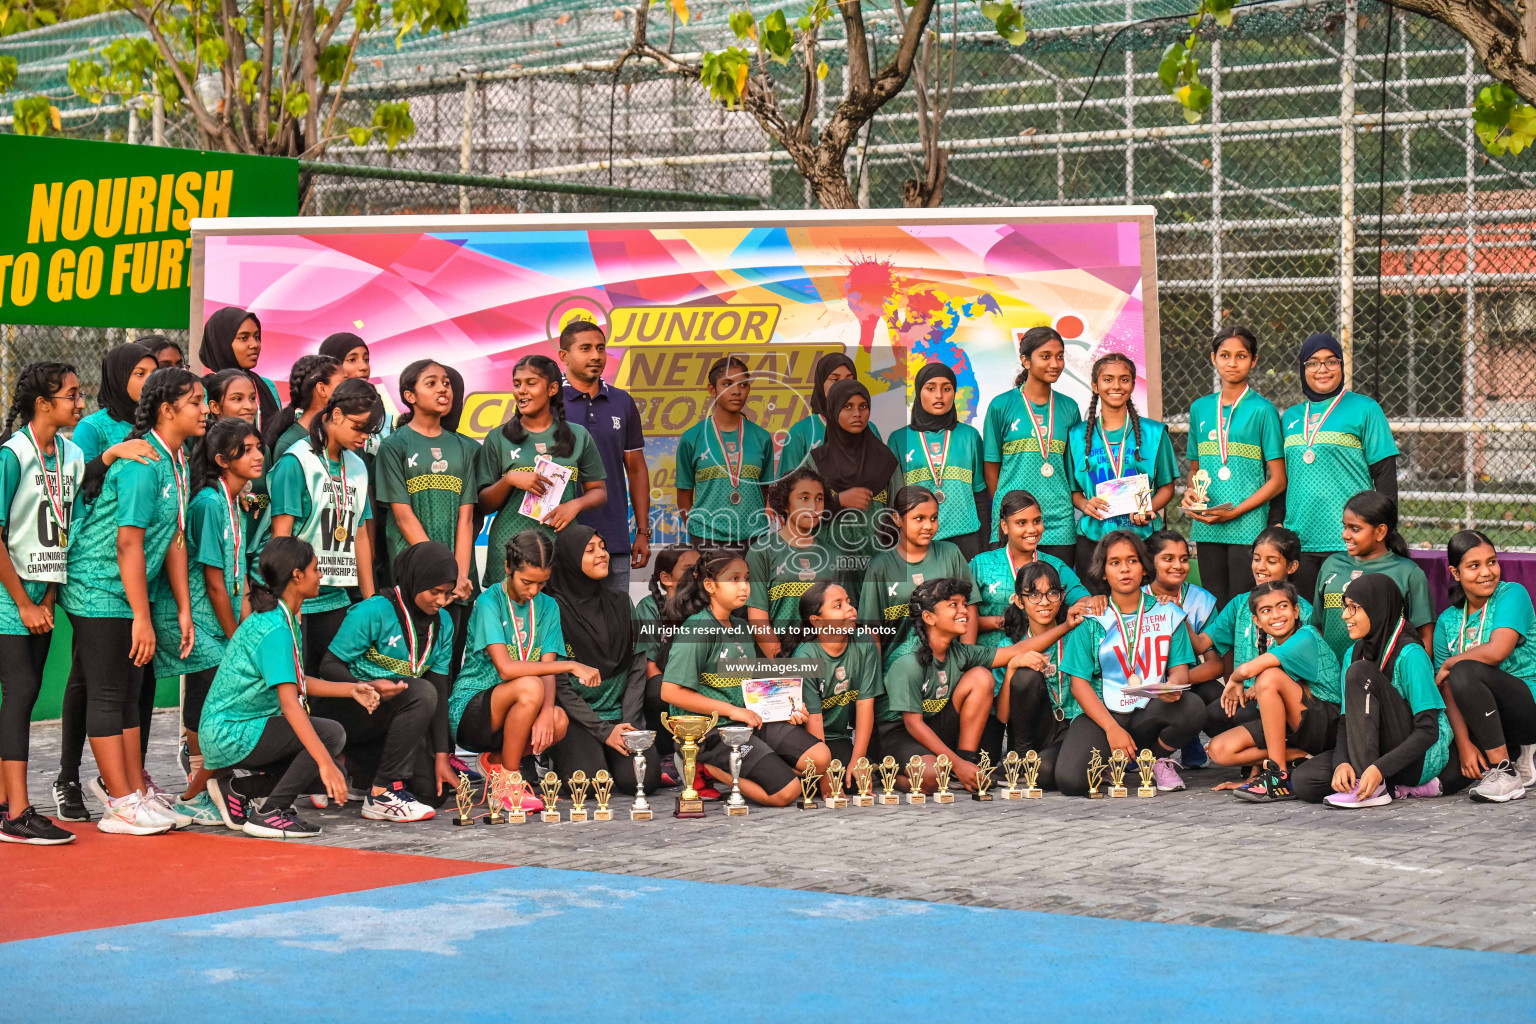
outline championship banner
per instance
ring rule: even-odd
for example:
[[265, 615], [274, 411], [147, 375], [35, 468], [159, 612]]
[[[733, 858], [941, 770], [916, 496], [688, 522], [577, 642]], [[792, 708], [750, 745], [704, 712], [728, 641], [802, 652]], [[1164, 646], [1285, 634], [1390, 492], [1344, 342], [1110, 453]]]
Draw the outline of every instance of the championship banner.
[[1012, 386], [1019, 369], [1016, 340], [1031, 326], [1053, 325], [1066, 341], [1067, 369], [1057, 388], [1086, 405], [1091, 361], [1108, 350], [1128, 354], [1141, 370], [1135, 401], [1148, 416], [1160, 414], [1152, 207], [1057, 209], [792, 211], [746, 214], [333, 218], [195, 223], [194, 336], [205, 316], [229, 304], [258, 314], [264, 331], [260, 372], [282, 383], [292, 362], [334, 331], [354, 331], [369, 344], [375, 379], [393, 412], [401, 412], [396, 379], [403, 366], [427, 356], [460, 369], [469, 391], [460, 431], [482, 439], [512, 414], [511, 368], [527, 352], [556, 356], [560, 329], [575, 318], [596, 321], [610, 338], [607, 380], [631, 392], [643, 416], [656, 543], [676, 538], [674, 456], [679, 436], [709, 412], [706, 371], [721, 356], [740, 356], [751, 369], [752, 390], [745, 414], [781, 442], [789, 426], [807, 415], [814, 364], [827, 352], [847, 352], [874, 399], [873, 421], [885, 437], [908, 420], [909, 385], [922, 365], [935, 359], [956, 370], [959, 419], [981, 428], [987, 402]]

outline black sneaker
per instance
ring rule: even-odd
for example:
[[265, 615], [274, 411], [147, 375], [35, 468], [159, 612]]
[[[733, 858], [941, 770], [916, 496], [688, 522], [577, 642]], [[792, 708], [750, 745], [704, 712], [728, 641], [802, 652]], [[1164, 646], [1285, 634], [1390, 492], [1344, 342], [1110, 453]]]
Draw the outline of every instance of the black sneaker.
[[1253, 803], [1270, 802], [1294, 799], [1288, 772], [1277, 770], [1271, 761], [1265, 760], [1259, 775], [1254, 779], [1244, 784], [1232, 792], [1238, 799]]
[[207, 791], [216, 808], [218, 809], [226, 827], [231, 830], [242, 831], [246, 822], [251, 800], [235, 790], [235, 778], [209, 779]]
[[56, 816], [59, 820], [77, 822], [88, 822], [93, 819], [83, 800], [83, 792], [81, 784], [77, 781], [55, 781], [51, 787], [56, 806]]
[[75, 835], [59, 827], [36, 811], [34, 807], [29, 806], [15, 819], [7, 817], [0, 821], [0, 842], [36, 845], [64, 845], [75, 841]]
[[257, 810], [252, 806], [241, 830], [247, 835], [262, 838], [287, 839], [310, 838], [320, 835], [320, 828], [301, 819], [292, 807]]

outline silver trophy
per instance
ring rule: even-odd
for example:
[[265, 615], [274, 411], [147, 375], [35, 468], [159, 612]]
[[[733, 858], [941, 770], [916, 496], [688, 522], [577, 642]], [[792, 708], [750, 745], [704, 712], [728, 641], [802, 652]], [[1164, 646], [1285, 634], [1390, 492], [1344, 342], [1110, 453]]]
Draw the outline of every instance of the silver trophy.
[[741, 793], [739, 786], [740, 769], [744, 756], [751, 748], [747, 741], [751, 738], [752, 728], [747, 726], [726, 726], [718, 729], [721, 739], [731, 747], [730, 766], [732, 777], [732, 790], [726, 802], [726, 812], [728, 816], [744, 816], [748, 814], [748, 806]]
[[645, 796], [643, 785], [646, 768], [645, 752], [653, 745], [656, 735], [655, 731], [647, 730], [632, 730], [623, 734], [623, 739], [633, 758], [636, 781], [636, 793], [630, 816], [632, 821], [652, 820], [652, 810]]

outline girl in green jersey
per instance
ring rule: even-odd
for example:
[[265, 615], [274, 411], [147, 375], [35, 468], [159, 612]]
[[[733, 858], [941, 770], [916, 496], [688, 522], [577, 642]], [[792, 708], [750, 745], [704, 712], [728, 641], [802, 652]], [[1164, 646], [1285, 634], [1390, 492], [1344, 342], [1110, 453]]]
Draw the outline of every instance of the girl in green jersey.
[[1390, 577], [1403, 596], [1406, 619], [1426, 650], [1432, 642], [1434, 617], [1426, 574], [1410, 557], [1408, 546], [1397, 530], [1398, 516], [1396, 501], [1374, 491], [1364, 491], [1350, 498], [1344, 507], [1342, 533], [1345, 551], [1328, 556], [1317, 579], [1312, 621], [1341, 658], [1351, 643], [1342, 617], [1343, 591], [1349, 583], [1363, 575], [1380, 573]]
[[224, 307], [212, 314], [205, 323], [198, 350], [199, 361], [207, 373], [230, 369], [241, 369], [250, 374], [259, 383], [258, 392], [259, 406], [255, 423], [258, 430], [278, 413], [281, 406], [275, 384], [268, 378], [260, 376], [256, 370], [262, 350], [261, 326], [259, 319], [254, 313], [235, 307]]
[[289, 382], [289, 403], [267, 421], [263, 430], [263, 437], [274, 463], [295, 443], [306, 436], [315, 417], [328, 402], [332, 393], [345, 377], [335, 359], [322, 355], [307, 355], [299, 358], [291, 368]]
[[980, 552], [985, 536], [982, 526], [989, 514], [982, 460], [983, 438], [970, 424], [959, 422], [956, 409], [957, 381], [953, 369], [941, 363], [928, 363], [918, 372], [913, 384], [913, 401], [910, 424], [894, 431], [888, 445], [899, 461], [892, 489], [919, 483], [933, 491], [941, 504], [937, 539], [953, 542], [969, 560]]

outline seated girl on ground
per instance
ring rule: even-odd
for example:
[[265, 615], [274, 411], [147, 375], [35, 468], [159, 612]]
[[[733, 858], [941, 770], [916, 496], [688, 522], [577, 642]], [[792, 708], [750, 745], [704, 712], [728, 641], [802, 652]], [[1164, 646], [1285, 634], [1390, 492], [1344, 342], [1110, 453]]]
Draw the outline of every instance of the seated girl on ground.
[[879, 651], [871, 636], [855, 634], [858, 614], [845, 589], [839, 584], [825, 580], [814, 584], [798, 600], [803, 633], [807, 638], [792, 655], [796, 661], [821, 660], [821, 672], [806, 679], [803, 690], [809, 716], [807, 730], [826, 744], [832, 757], [851, 767], [860, 757], [874, 758], [872, 751], [876, 699], [884, 692]]
[[1041, 656], [1041, 663], [1023, 664], [1010, 670], [1006, 684], [997, 700], [997, 716], [1008, 724], [1008, 749], [1022, 755], [1033, 749], [1042, 758], [1038, 784], [1041, 789], [1055, 789], [1055, 764], [1071, 721], [1082, 711], [1071, 695], [1069, 678], [1060, 671], [1067, 634], [1082, 622], [1088, 609], [1083, 603], [1069, 608], [1057, 570], [1044, 559], [1021, 567], [1004, 621], [1004, 635], [1013, 639], [1057, 637]]

